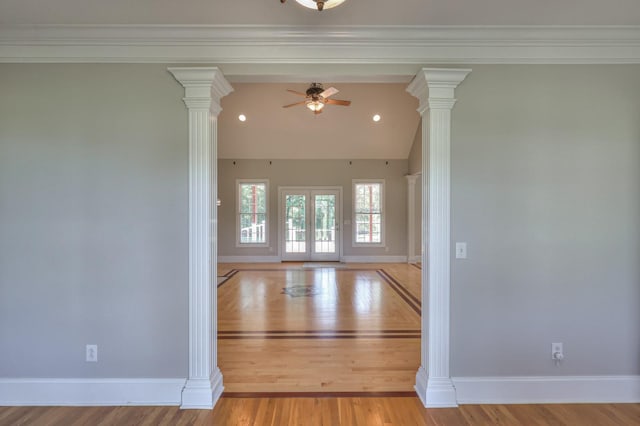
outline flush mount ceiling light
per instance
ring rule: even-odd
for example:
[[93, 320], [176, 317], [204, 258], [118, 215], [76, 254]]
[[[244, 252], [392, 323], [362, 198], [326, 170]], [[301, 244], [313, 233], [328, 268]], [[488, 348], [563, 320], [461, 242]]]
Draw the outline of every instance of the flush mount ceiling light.
[[[338, 6], [346, 0], [294, 0], [298, 3], [305, 7], [312, 9], [316, 9], [320, 11]], [[281, 3], [285, 3], [286, 0], [280, 0]]]

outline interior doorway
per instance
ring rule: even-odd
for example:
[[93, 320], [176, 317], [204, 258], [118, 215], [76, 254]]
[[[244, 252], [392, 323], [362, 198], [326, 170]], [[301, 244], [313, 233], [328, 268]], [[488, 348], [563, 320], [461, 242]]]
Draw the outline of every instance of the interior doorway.
[[342, 221], [342, 187], [280, 187], [279, 192], [279, 249], [282, 261], [339, 261], [342, 250], [342, 242], [340, 225]]

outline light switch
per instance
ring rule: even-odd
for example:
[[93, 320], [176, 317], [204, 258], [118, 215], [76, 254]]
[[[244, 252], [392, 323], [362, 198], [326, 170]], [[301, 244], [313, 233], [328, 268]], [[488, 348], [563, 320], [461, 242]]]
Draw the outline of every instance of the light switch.
[[457, 242], [455, 248], [456, 246], [456, 259], [466, 259], [467, 257], [467, 246], [466, 242]]

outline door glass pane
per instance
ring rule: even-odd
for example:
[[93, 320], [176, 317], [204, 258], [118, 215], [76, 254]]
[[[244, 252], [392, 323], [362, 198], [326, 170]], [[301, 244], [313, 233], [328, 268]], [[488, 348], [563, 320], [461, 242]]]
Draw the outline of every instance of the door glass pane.
[[336, 195], [323, 194], [322, 195], [315, 195], [315, 226], [314, 249], [315, 253], [336, 253]]
[[294, 195], [286, 194], [285, 199], [285, 253], [306, 253], [306, 199], [305, 195]]

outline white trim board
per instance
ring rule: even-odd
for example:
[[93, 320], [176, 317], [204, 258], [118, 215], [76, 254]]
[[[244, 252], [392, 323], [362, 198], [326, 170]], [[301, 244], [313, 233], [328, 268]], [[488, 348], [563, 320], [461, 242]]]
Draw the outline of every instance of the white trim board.
[[385, 256], [356, 256], [349, 255], [345, 256], [342, 256], [340, 261], [346, 263], [407, 263], [407, 256], [391, 256], [393, 255]]
[[280, 263], [281, 261], [280, 256], [254, 256], [248, 255], [244, 256], [240, 255], [233, 255], [231, 256], [218, 256], [217, 261], [220, 263]]
[[[529, 64], [536, 63], [561, 64], [640, 63], [640, 26], [319, 26], [209, 25], [6, 25], [0, 28], [0, 62], [95, 62], [248, 64], [240, 74], [266, 74], [255, 64], [281, 64], [282, 73], [292, 64], [487, 64], [492, 63]], [[417, 69], [409, 68], [403, 72], [412, 76]], [[236, 74], [225, 69], [227, 76]], [[341, 73], [333, 65], [334, 73]]]
[[178, 406], [181, 402], [181, 393], [187, 379], [37, 379], [6, 379], [0, 379], [0, 406], [150, 406]]
[[527, 376], [523, 377], [452, 377], [456, 391], [457, 403], [462, 404], [525, 404], [548, 403], [640, 403], [640, 376]]

